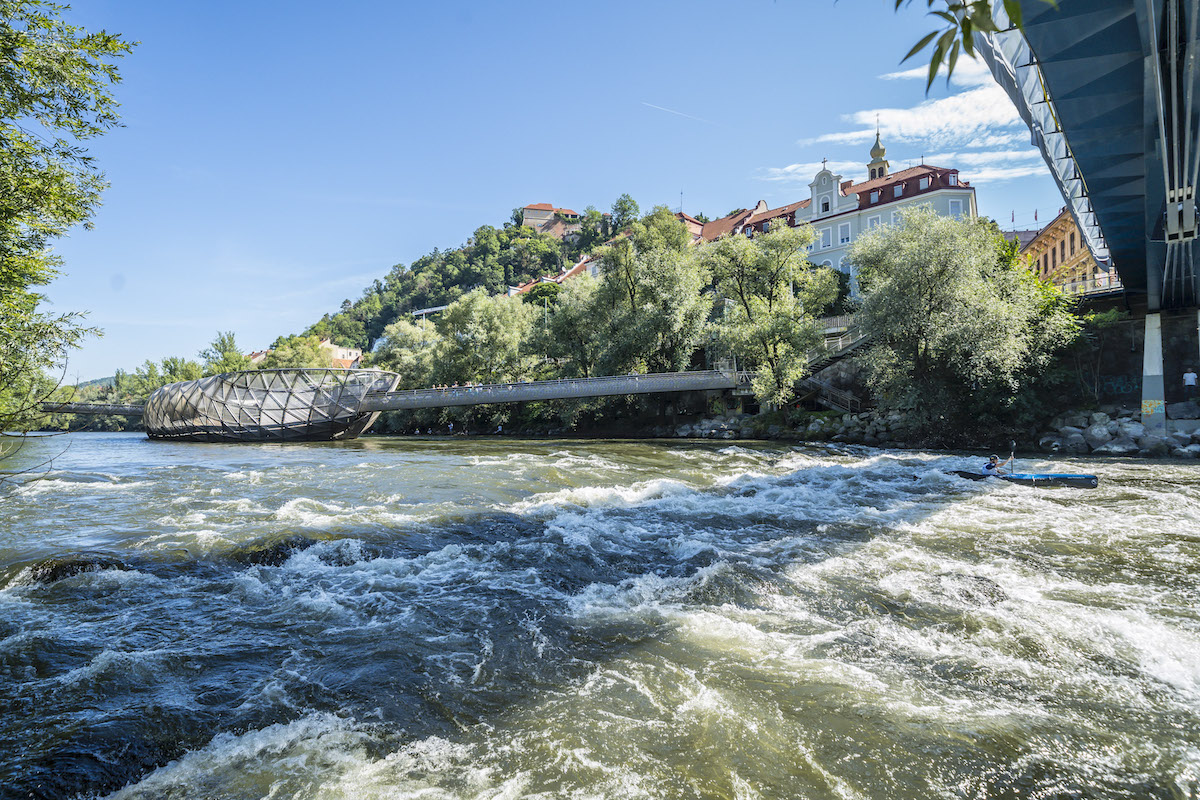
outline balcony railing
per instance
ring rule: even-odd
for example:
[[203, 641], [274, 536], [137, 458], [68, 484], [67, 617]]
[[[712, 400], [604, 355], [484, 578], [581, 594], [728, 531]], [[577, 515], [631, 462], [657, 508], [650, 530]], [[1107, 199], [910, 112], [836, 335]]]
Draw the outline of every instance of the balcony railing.
[[1087, 295], [1123, 291], [1123, 285], [1119, 277], [1115, 272], [1098, 274], [1086, 279], [1069, 282], [1059, 286], [1065, 294], [1074, 295]]

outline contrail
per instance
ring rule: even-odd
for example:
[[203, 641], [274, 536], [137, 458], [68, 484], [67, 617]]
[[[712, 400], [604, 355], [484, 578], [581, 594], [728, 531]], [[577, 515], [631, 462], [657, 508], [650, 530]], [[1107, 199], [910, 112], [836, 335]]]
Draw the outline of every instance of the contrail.
[[644, 101], [642, 101], [642, 105], [655, 109], [686, 118], [704, 123], [714, 125], [717, 124], [709, 120], [690, 115], [682, 112], [652, 104]]

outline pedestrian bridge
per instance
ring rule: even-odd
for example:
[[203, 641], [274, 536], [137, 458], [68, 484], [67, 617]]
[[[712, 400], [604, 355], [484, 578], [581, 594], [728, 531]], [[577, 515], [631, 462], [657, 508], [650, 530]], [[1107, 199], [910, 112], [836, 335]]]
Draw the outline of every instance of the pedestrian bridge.
[[197, 441], [300, 441], [352, 439], [365, 432], [382, 411], [422, 409], [632, 395], [732, 389], [751, 380], [750, 373], [716, 370], [619, 376], [402, 390], [394, 390], [398, 375], [380, 370], [291, 369], [236, 372], [167, 385], [155, 391], [144, 406], [132, 405], [45, 402], [41, 408], [48, 413], [141, 415], [149, 438]]

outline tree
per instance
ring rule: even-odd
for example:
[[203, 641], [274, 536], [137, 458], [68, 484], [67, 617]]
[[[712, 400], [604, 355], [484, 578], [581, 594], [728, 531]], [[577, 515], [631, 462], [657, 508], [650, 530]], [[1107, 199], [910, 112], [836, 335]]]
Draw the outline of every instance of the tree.
[[649, 370], [671, 371], [685, 366], [702, 337], [702, 328], [710, 304], [701, 294], [708, 282], [707, 270], [690, 248], [690, 236], [685, 225], [666, 208], [659, 205], [642, 219], [629, 224], [626, 233], [598, 252], [603, 270], [601, 285], [594, 300], [598, 306], [594, 316], [605, 320], [605, 346], [598, 360], [599, 370], [609, 374]]
[[330, 356], [320, 346], [320, 340], [315, 336], [288, 336], [278, 338], [273, 344], [271, 349], [259, 366], [263, 369], [285, 369], [330, 367]]
[[117, 106], [108, 88], [121, 80], [113, 61], [130, 51], [132, 45], [107, 32], [90, 33], [59, 18], [67, 7], [40, 0], [0, 0], [0, 431], [8, 427], [17, 412], [42, 398], [27, 391], [40, 383], [31, 374], [62, 363], [68, 351], [97, 330], [83, 326], [80, 313], [52, 314], [38, 308], [43, 297], [33, 289], [49, 283], [58, 272], [62, 261], [49, 250], [50, 243], [76, 224], [86, 225], [99, 201], [104, 179], [81, 143], [118, 124]]
[[611, 207], [612, 219], [612, 233], [619, 233], [639, 219], [640, 211], [638, 205], [629, 194], [621, 194]]
[[859, 323], [873, 339], [863, 359], [871, 388], [884, 406], [904, 411], [913, 427], [940, 438], [979, 427], [986, 420], [1002, 419], [1017, 396], [1077, 334], [1078, 325], [1066, 298], [1054, 287], [1039, 281], [1017, 258], [1015, 246], [1005, 241], [993, 222], [944, 218], [928, 207], [901, 211], [900, 225], [883, 227], [862, 237], [850, 248], [849, 257], [857, 267], [864, 294]]
[[809, 226], [790, 227], [782, 220], [773, 221], [768, 233], [749, 238], [744, 236], [725, 237], [710, 245], [705, 254], [719, 294], [726, 302], [717, 326], [719, 342], [746, 365], [758, 369], [752, 386], [760, 401], [782, 405], [793, 397], [795, 382], [808, 371], [807, 353], [821, 340], [816, 318], [837, 296], [837, 278], [830, 268], [814, 268], [803, 255], [814, 237]]
[[559, 284], [551, 282], [544, 282], [536, 285], [527, 292], [520, 296], [524, 303], [541, 307], [545, 305], [553, 306], [556, 302], [559, 295], [563, 287]]
[[608, 342], [607, 333], [609, 320], [603, 304], [598, 301], [599, 283], [587, 273], [567, 282], [558, 296], [550, 322], [549, 334], [543, 350], [549, 357], [567, 359], [566, 369], [571, 376], [592, 377], [595, 366]]
[[441, 337], [427, 321], [417, 324], [407, 319], [400, 319], [388, 326], [373, 355], [372, 364], [379, 368], [399, 374], [398, 388], [407, 389], [428, 387], [433, 382], [431, 378], [437, 345]]
[[515, 298], [504, 296], [490, 296], [482, 289], [476, 289], [453, 303], [438, 317], [437, 326], [440, 335], [433, 370], [433, 380], [445, 384], [464, 384], [468, 382], [491, 383], [512, 381], [525, 377], [520, 345], [528, 336], [533, 309]]
[[242, 353], [236, 342], [234, 332], [218, 332], [210, 346], [199, 353], [200, 358], [204, 361], [203, 374], [207, 376], [250, 369], [250, 359]]

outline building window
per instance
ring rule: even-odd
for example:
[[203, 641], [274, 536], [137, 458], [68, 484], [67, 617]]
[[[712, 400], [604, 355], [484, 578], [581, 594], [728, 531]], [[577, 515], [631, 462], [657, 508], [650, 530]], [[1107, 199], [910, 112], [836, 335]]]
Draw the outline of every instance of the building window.
[[962, 200], [949, 200], [949, 212], [952, 217], [958, 218], [962, 218], [963, 209]]
[[870, 178], [872, 180], [876, 178], [876, 171], [873, 167], [869, 170]]
[[830, 209], [830, 202], [828, 198], [823, 198], [821, 202], [821, 213], [828, 213]]
[[844, 223], [839, 225], [839, 244], [846, 244], [850, 242], [850, 223]]
[[899, 215], [897, 211], [893, 211], [891, 214], [891, 225], [895, 226], [899, 225]]
[[868, 218], [868, 230], [873, 229], [879, 227], [881, 224], [881, 216], [877, 215]]
[[1065, 263], [1066, 261], [1066, 241], [1065, 239], [1060, 242], [1059, 248], [1060, 252], [1059, 256], [1061, 261]]
[[830, 228], [826, 228], [821, 231], [820, 236], [821, 248], [824, 249], [832, 246], [832, 231]]
[[1075, 253], [1076, 248], [1075, 239], [1075, 233], [1071, 232], [1069, 237], [1070, 247], [1070, 254], [1073, 256]]
[[879, 200], [879, 190], [875, 190], [870, 193], [870, 203], [877, 203]]
[[893, 193], [894, 198], [898, 198], [902, 196], [903, 192], [903, 185], [902, 184], [894, 186]]
[[952, 172], [948, 177], [948, 181], [950, 186], [958, 186], [958, 175]]
[[919, 189], [922, 190], [929, 189], [930, 181], [929, 177], [922, 177], [919, 181]]
[[1050, 251], [1051, 259], [1051, 268], [1053, 269], [1057, 267], [1057, 249], [1052, 247]]

